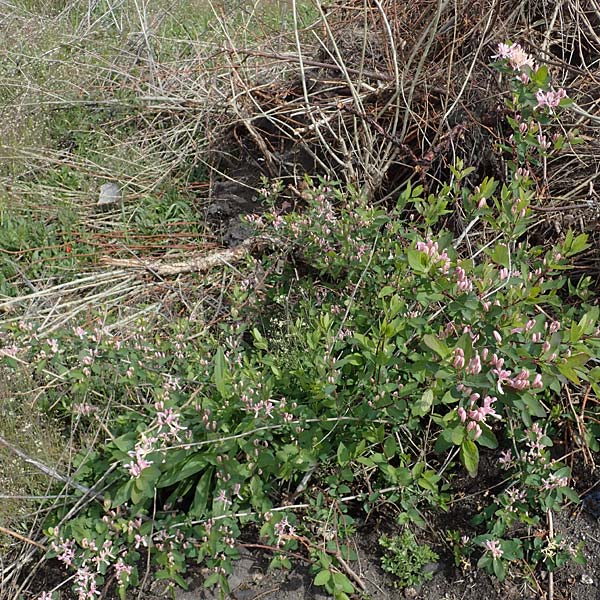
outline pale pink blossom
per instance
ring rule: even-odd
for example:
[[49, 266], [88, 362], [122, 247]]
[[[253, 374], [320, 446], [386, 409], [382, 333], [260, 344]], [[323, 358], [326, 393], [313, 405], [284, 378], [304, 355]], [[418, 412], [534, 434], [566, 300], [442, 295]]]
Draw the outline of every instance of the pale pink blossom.
[[82, 339], [86, 337], [87, 333], [81, 326], [78, 326], [73, 328], [73, 332], [78, 338]]
[[276, 546], [280, 546], [284, 541], [284, 540], [294, 536], [295, 534], [295, 529], [288, 521], [287, 516], [274, 525], [274, 530], [278, 537]]
[[216, 499], [216, 502], [223, 503], [224, 507], [228, 507], [226, 506], [232, 504], [232, 501], [227, 498], [226, 491], [223, 489], [221, 489]]
[[500, 456], [498, 460], [498, 462], [506, 468], [508, 468], [512, 465], [514, 460], [512, 454], [512, 450], [508, 449], [506, 450], [501, 451]]
[[548, 92], [545, 92], [541, 89], [536, 92], [536, 98], [538, 102], [537, 108], [541, 108], [545, 106], [549, 108], [550, 112], [554, 112], [552, 111], [559, 106], [562, 99], [567, 97], [567, 92], [562, 88], [560, 88], [556, 91], [549, 90]]
[[502, 557], [503, 553], [499, 541], [493, 540], [487, 540], [483, 545], [486, 550], [491, 554], [494, 559], [498, 559]]
[[[117, 577], [121, 582], [124, 579], [128, 579], [131, 574], [133, 569], [132, 565], [128, 565], [123, 562], [122, 558], [119, 558], [114, 566], [116, 573]], [[125, 574], [125, 578], [121, 577]]]
[[454, 353], [454, 357], [453, 364], [454, 368], [458, 370], [462, 369], [465, 365], [465, 361], [464, 352], [461, 348], [455, 348]]
[[498, 46], [498, 54], [492, 58], [500, 58], [508, 60], [512, 68], [516, 71], [522, 71], [524, 67], [528, 67], [532, 70], [535, 70], [535, 63], [533, 58], [525, 52], [521, 45], [517, 43], [509, 44], [511, 45], [500, 43]]

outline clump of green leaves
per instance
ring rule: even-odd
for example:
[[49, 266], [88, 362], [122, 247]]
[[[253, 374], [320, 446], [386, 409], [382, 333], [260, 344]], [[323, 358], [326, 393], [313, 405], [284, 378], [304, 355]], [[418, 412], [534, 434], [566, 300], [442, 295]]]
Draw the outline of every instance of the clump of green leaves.
[[413, 533], [406, 528], [401, 535], [391, 537], [383, 535], [379, 540], [379, 544], [386, 551], [381, 559], [383, 569], [397, 578], [395, 585], [400, 588], [416, 586], [431, 579], [434, 571], [423, 569], [429, 564], [438, 560], [439, 556], [428, 545], [418, 543]]

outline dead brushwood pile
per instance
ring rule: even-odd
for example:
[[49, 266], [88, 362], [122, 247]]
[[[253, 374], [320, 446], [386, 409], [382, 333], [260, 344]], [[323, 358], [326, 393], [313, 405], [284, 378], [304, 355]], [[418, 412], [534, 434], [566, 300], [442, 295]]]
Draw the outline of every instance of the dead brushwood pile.
[[232, 43], [223, 51], [227, 59], [228, 115], [211, 133], [212, 166], [246, 185], [257, 186], [259, 173], [269, 177], [282, 177], [295, 186], [305, 172], [327, 174], [352, 184], [376, 201], [394, 199], [407, 180], [419, 181], [431, 192], [447, 178], [448, 168], [458, 156], [475, 169], [473, 182], [487, 175], [502, 179], [505, 169], [495, 142], [507, 131], [504, 83], [489, 66], [499, 41], [518, 41], [541, 62], [549, 65], [555, 84], [565, 87], [576, 104], [570, 109], [568, 128], [576, 127], [587, 143], [564, 153], [547, 165], [547, 181], [539, 181], [541, 193], [538, 199], [542, 234], [560, 235], [563, 228], [575, 222], [588, 233], [597, 233], [600, 206], [594, 184], [600, 168], [600, 155], [598, 151], [600, 56], [600, 5], [597, 1], [485, 0], [418, 0], [408, 3], [391, 0], [348, 0], [319, 8], [320, 18], [308, 29], [264, 41], [259, 47], [243, 48]]

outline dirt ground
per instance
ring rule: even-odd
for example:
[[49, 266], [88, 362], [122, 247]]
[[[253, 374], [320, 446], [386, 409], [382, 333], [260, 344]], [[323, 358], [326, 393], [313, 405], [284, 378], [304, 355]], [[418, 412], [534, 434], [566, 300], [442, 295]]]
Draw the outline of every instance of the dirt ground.
[[[471, 573], [461, 573], [454, 567], [451, 555], [440, 553], [440, 562], [433, 566], [435, 573], [432, 579], [419, 589], [411, 588], [399, 590], [394, 587], [392, 578], [380, 568], [380, 554], [376, 540], [377, 534], [366, 529], [356, 537], [359, 559], [352, 567], [365, 583], [367, 599], [376, 600], [412, 599], [421, 600], [515, 600], [540, 599], [549, 600], [550, 579], [548, 574], [536, 574], [538, 590], [533, 582], [509, 579], [501, 583], [479, 570], [474, 569]], [[600, 600], [600, 523], [584, 511], [575, 512], [567, 511], [555, 516], [555, 531], [566, 537], [567, 541], [574, 543], [585, 541], [586, 565], [569, 564], [554, 574], [553, 595], [554, 600]], [[232, 591], [228, 597], [232, 600], [324, 600], [330, 597], [321, 590], [314, 587], [307, 567], [298, 566], [289, 572], [266, 572], [267, 558], [244, 551], [230, 580]], [[176, 593], [176, 600], [218, 600], [218, 593], [203, 590], [199, 576], [190, 580], [190, 591]], [[166, 596], [161, 595], [160, 586], [155, 585], [147, 598], [158, 599]]]

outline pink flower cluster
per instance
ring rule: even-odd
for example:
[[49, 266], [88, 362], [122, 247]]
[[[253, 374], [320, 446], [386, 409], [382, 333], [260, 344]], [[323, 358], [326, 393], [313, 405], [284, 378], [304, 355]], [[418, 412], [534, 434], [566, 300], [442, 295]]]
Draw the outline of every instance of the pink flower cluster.
[[256, 394], [252, 389], [248, 389], [247, 392], [241, 395], [241, 400], [245, 411], [249, 413], [254, 413], [254, 418], [256, 419], [261, 415], [265, 417], [273, 418], [273, 409], [276, 407], [270, 399], [266, 400], [252, 397]]
[[465, 271], [462, 267], [458, 266], [455, 269], [455, 273], [457, 281], [457, 287], [460, 292], [467, 293], [473, 291], [473, 285], [471, 280], [467, 276]]
[[86, 566], [82, 566], [75, 572], [75, 589], [78, 593], [78, 600], [94, 600], [102, 594], [101, 590], [97, 588], [96, 575]]
[[441, 262], [442, 273], [448, 273], [450, 266], [450, 260], [445, 249], [441, 254], [439, 251], [439, 247], [438, 243], [428, 239], [427, 242], [418, 241], [416, 245], [417, 250], [424, 253], [432, 259], [432, 262], [436, 264]]
[[497, 378], [497, 389], [500, 394], [504, 394], [503, 384], [518, 390], [523, 391], [530, 388], [537, 389], [543, 389], [543, 382], [541, 374], [536, 373], [532, 382], [530, 382], [530, 371], [527, 369], [523, 369], [516, 375], [511, 378], [512, 372], [504, 368], [504, 358], [499, 358], [495, 352], [491, 358], [490, 363], [493, 367], [491, 371]]
[[561, 477], [557, 476], [556, 473], [552, 472], [547, 477], [542, 485], [542, 490], [549, 491], [562, 487], [567, 487], [569, 484], [569, 478], [565, 476]]
[[153, 451], [157, 438], [153, 437], [147, 437], [146, 435], [142, 434], [141, 440], [137, 442], [133, 451], [128, 452], [129, 456], [136, 459], [128, 463], [123, 466], [128, 469], [132, 478], [138, 478], [144, 470], [153, 464], [153, 461], [147, 461], [146, 456]]
[[274, 530], [278, 537], [276, 545], [279, 547], [283, 544], [285, 540], [295, 536], [295, 529], [288, 521], [287, 515], [274, 525]]
[[463, 407], [458, 408], [457, 413], [462, 423], [467, 423], [466, 428], [467, 431], [474, 431], [474, 439], [479, 438], [482, 433], [481, 424], [486, 422], [486, 417], [501, 418], [496, 412], [493, 405], [497, 401], [496, 397], [486, 396], [483, 400], [483, 405], [479, 406], [476, 404], [480, 398], [480, 394], [474, 393], [469, 396], [469, 409], [467, 410]]
[[186, 427], [180, 424], [180, 415], [172, 408], [166, 408], [163, 401], [155, 402], [156, 416], [156, 422], [159, 428], [160, 432], [158, 437], [166, 442], [175, 441], [180, 441], [179, 432], [187, 429]]
[[544, 92], [541, 88], [536, 94], [536, 98], [538, 102], [537, 108], [548, 107], [551, 112], [560, 105], [560, 101], [568, 96], [564, 88], [560, 88], [556, 91], [551, 90]]
[[533, 57], [526, 53], [520, 44], [516, 43], [510, 44], [499, 43], [497, 48], [498, 54], [494, 55], [493, 58], [499, 58], [508, 60], [513, 70], [519, 72], [519, 76], [523, 83], [527, 83], [529, 80], [529, 76], [525, 68], [526, 66], [533, 71], [536, 67]]
[[130, 565], [125, 564], [121, 557], [120, 557], [114, 565], [115, 569], [117, 578], [120, 582], [127, 581], [129, 577], [132, 573], [133, 567]]
[[544, 433], [537, 422], [532, 424], [531, 428], [526, 431], [527, 436], [526, 443], [528, 450], [525, 460], [531, 463], [535, 462], [542, 457], [544, 445], [543, 441]]
[[[430, 257], [433, 264], [439, 264], [443, 273], [448, 274], [451, 266], [451, 262], [445, 249], [440, 254], [438, 242], [428, 239], [426, 242], [420, 241], [416, 243], [416, 249]], [[461, 266], [456, 266], [453, 272], [457, 285], [458, 292], [467, 293], [473, 291], [473, 283], [468, 277], [465, 270]]]
[[75, 544], [74, 540], [70, 539], [64, 540], [60, 537], [58, 543], [54, 541], [51, 544], [51, 548], [53, 552], [57, 553], [57, 560], [61, 562], [67, 566], [72, 566], [75, 555], [75, 550], [74, 548]]
[[503, 555], [503, 551], [498, 540], [486, 540], [483, 545], [486, 551], [487, 551], [491, 554], [492, 558], [497, 559], [501, 558]]

